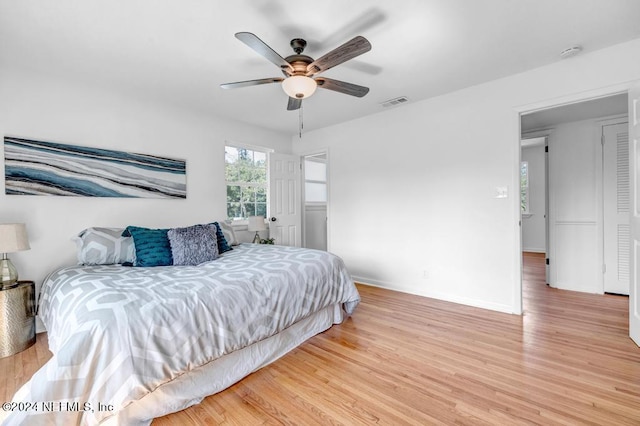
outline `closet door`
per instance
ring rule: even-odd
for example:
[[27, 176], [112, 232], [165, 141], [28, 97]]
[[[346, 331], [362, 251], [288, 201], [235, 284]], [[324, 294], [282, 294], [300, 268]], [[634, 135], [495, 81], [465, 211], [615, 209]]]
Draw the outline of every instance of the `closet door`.
[[619, 123], [613, 123], [602, 126], [603, 164], [603, 196], [604, 256], [604, 292], [629, 295], [630, 232], [629, 153], [629, 128], [626, 120]]

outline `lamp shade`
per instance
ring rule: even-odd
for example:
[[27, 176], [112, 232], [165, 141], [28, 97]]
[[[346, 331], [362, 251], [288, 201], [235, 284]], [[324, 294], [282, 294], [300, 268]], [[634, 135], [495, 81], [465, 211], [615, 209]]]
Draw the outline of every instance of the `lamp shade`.
[[267, 228], [264, 221], [264, 217], [262, 216], [250, 216], [248, 219], [248, 231], [259, 231], [266, 230]]
[[282, 87], [286, 94], [290, 97], [297, 99], [303, 99], [308, 97], [312, 95], [315, 91], [317, 87], [316, 81], [309, 77], [303, 76], [298, 75], [289, 77], [282, 81]]
[[8, 253], [30, 249], [25, 223], [10, 223], [8, 224], [0, 224], [0, 253]]

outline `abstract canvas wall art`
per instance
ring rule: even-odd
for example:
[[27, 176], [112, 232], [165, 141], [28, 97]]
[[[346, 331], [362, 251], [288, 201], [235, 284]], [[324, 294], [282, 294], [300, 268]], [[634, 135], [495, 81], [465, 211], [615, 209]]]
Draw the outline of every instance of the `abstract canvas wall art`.
[[141, 154], [16, 138], [4, 137], [5, 170], [5, 193], [9, 195], [50, 195], [100, 197], [169, 198], [186, 198], [186, 161]]

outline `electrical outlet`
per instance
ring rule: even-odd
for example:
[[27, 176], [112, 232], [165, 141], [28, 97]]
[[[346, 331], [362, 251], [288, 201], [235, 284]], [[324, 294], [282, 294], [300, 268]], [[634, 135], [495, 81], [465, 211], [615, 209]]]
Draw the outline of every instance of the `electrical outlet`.
[[423, 269], [422, 278], [425, 279], [429, 279], [430, 275], [429, 271], [426, 268], [424, 271]]

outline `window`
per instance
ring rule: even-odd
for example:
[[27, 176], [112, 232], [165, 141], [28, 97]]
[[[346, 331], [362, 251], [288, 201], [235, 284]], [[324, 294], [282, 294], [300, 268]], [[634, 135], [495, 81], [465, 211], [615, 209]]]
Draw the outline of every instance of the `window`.
[[327, 199], [327, 179], [326, 164], [323, 159], [315, 159], [312, 157], [307, 157], [305, 160], [305, 203], [326, 203]]
[[267, 216], [267, 152], [231, 146], [225, 146], [225, 175], [227, 190], [227, 218], [233, 220], [242, 220], [255, 215]]
[[521, 213], [529, 213], [529, 183], [528, 162], [522, 160], [520, 170], [520, 187]]

